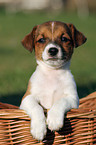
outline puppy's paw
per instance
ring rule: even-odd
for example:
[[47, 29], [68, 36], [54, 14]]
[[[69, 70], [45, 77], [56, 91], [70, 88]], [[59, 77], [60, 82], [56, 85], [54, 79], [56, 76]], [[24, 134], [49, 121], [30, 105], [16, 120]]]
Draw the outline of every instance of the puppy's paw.
[[64, 117], [63, 113], [58, 111], [58, 110], [51, 109], [51, 111], [50, 109], [48, 113], [47, 122], [48, 128], [52, 131], [56, 131], [63, 127]]
[[46, 135], [46, 125], [44, 120], [41, 121], [37, 120], [32, 120], [31, 123], [31, 133], [33, 137], [34, 138], [38, 140], [43, 140], [45, 135]]

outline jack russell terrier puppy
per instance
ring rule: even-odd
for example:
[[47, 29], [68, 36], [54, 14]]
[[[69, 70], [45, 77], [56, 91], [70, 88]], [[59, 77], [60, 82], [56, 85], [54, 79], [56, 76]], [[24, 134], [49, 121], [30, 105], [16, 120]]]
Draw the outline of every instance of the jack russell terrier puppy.
[[[79, 100], [78, 96], [75, 82], [69, 68], [70, 67], [70, 63], [71, 57], [75, 48], [81, 45], [86, 42], [86, 37], [80, 32], [75, 28], [73, 24], [66, 23], [55, 21], [51, 21], [35, 26], [32, 31], [27, 35], [25, 37], [22, 41], [22, 43], [31, 53], [34, 48], [37, 63], [37, 67], [35, 71], [31, 77], [29, 81], [28, 87], [26, 92], [22, 100], [20, 107], [20, 109], [23, 109], [28, 114], [31, 119], [31, 132], [32, 136], [38, 140], [43, 140], [45, 135], [46, 135], [47, 126], [52, 131], [56, 131], [63, 127], [64, 118], [64, 114], [68, 111], [73, 108], [78, 108], [79, 104]], [[44, 113], [44, 109], [47, 109], [47, 117], [45, 117]]]

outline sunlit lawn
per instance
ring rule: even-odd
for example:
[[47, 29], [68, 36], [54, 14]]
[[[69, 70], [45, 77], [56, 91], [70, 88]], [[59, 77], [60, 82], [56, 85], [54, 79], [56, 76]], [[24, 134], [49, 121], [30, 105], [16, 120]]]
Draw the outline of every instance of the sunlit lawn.
[[6, 13], [0, 11], [0, 97], [0, 101], [12, 103], [18, 105], [18, 97], [20, 102], [20, 100], [19, 95], [21, 98], [26, 89], [28, 81], [32, 73], [35, 69], [36, 65], [35, 60], [34, 53], [32, 54], [22, 47], [21, 42], [22, 38], [28, 33], [31, 31], [32, 27], [43, 22], [51, 20], [55, 20], [73, 23], [79, 30], [85, 34], [88, 40], [85, 44], [78, 48], [76, 48], [73, 56], [71, 66], [71, 70], [75, 78], [77, 85], [80, 98], [81, 97], [82, 97], [93, 91], [95, 91], [96, 87], [96, 14], [92, 15], [91, 13], [88, 18], [84, 19], [81, 19], [75, 14], [63, 12], [57, 13], [59, 12], [53, 13], [54, 12], [47, 13], [49, 12], [44, 12], [38, 11], [40, 12], [22, 13], [18, 13], [14, 14]]

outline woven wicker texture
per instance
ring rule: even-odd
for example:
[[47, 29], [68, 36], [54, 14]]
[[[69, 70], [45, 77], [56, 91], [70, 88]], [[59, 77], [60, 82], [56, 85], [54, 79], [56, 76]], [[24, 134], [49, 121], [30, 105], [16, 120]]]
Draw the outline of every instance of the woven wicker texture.
[[30, 120], [28, 116], [29, 115], [26, 115], [24, 111], [18, 109], [18, 107], [12, 105], [0, 103], [0, 145], [29, 145], [33, 144], [40, 145], [61, 145], [59, 144], [68, 145], [81, 145], [79, 144], [87, 145], [91, 145], [96, 144], [96, 92], [94, 92], [86, 97], [81, 99], [79, 109], [73, 109], [66, 114], [66, 116], [64, 126], [60, 131], [56, 132], [52, 132], [48, 130], [48, 132], [46, 138], [42, 141], [44, 142], [40, 141], [40, 142], [32, 138], [31, 134], [30, 133]]

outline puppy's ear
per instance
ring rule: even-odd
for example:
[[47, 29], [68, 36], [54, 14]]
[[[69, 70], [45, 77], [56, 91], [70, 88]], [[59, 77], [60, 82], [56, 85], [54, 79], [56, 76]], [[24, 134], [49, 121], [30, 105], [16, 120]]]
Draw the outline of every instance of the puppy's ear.
[[35, 26], [31, 32], [27, 35], [26, 35], [22, 41], [21, 41], [24, 47], [30, 51], [31, 53], [34, 47], [34, 44], [35, 32], [37, 28], [37, 26]]
[[87, 38], [80, 32], [77, 30], [73, 24], [67, 24], [69, 28], [71, 31], [72, 37], [74, 48], [75, 48], [81, 45], [86, 42]]

